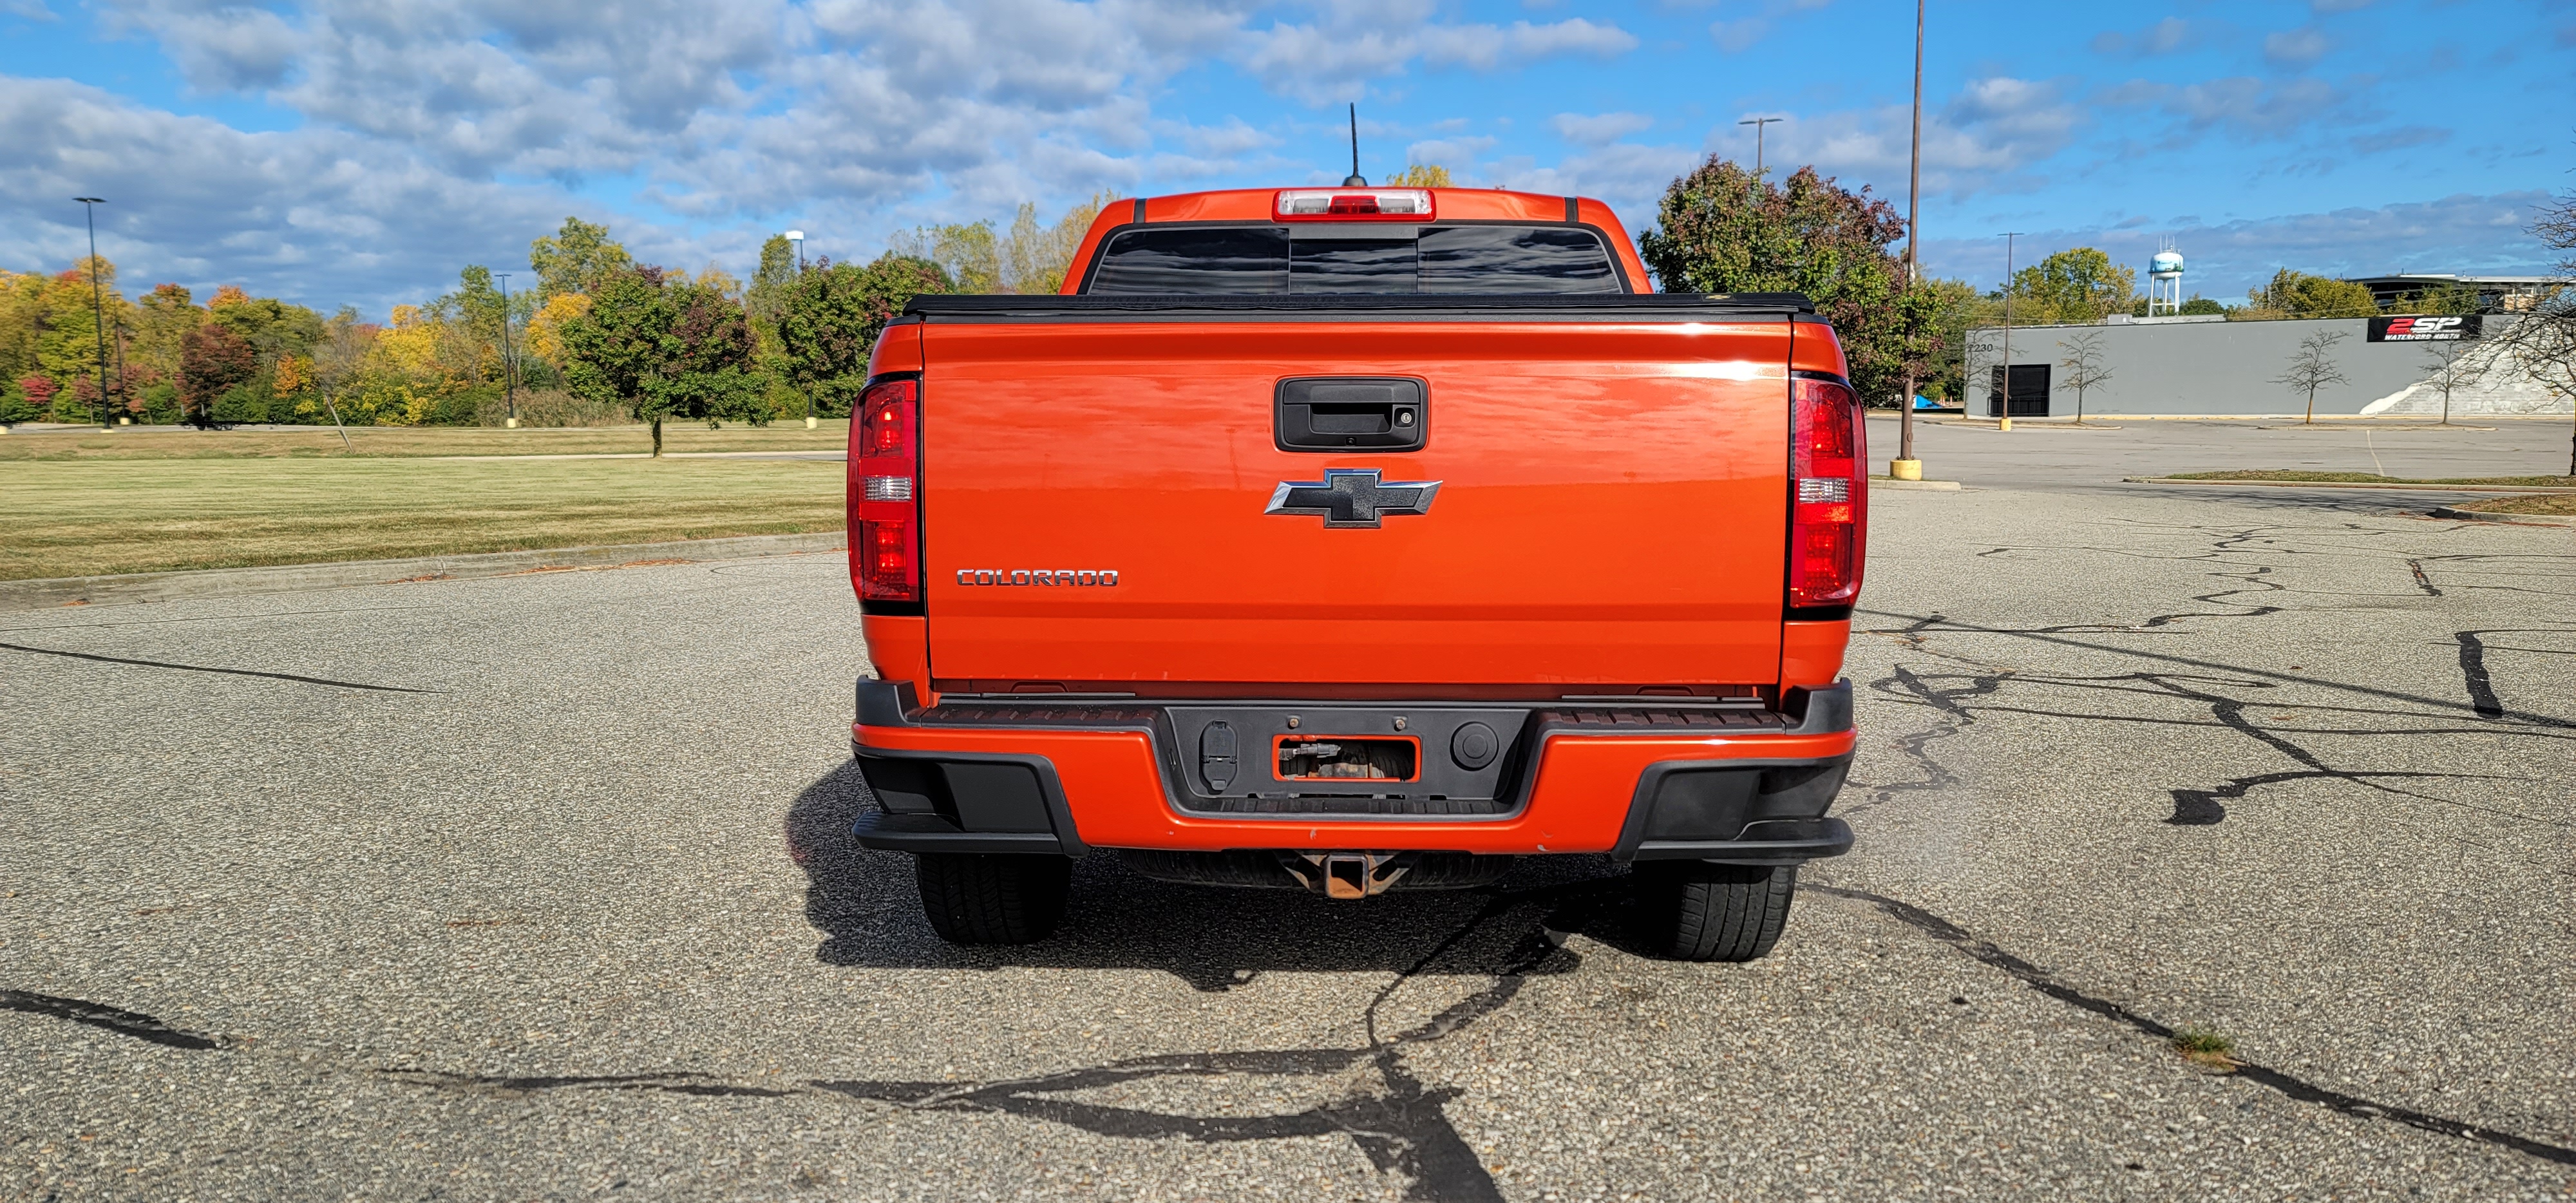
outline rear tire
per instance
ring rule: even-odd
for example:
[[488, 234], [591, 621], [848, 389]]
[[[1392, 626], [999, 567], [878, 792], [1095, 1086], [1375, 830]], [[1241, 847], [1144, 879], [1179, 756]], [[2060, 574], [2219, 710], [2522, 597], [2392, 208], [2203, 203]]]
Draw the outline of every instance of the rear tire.
[[1692, 861], [1645, 862], [1635, 869], [1633, 887], [1647, 949], [1658, 955], [1682, 961], [1746, 962], [1770, 953], [1785, 926], [1795, 891], [1796, 866], [1741, 866]]
[[917, 853], [917, 881], [925, 915], [940, 938], [955, 944], [1025, 944], [1041, 940], [1053, 932], [1064, 914], [1070, 888], [1071, 858], [1053, 855]]

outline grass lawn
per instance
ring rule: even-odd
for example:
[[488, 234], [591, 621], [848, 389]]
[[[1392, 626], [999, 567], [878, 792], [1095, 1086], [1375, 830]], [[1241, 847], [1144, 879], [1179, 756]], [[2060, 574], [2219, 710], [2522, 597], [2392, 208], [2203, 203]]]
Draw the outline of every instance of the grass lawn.
[[[843, 529], [843, 465], [837, 461], [613, 459], [455, 461], [403, 457], [460, 451], [393, 451], [382, 457], [339, 456], [336, 436], [323, 429], [335, 453], [307, 458], [290, 449], [241, 459], [229, 456], [37, 458], [0, 467], [0, 580], [415, 556]], [[469, 431], [351, 432], [361, 438], [380, 435], [506, 436], [484, 446], [520, 446], [507, 439], [621, 435], [631, 448], [640, 433]], [[224, 440], [242, 432], [89, 436], [94, 441], [155, 438]], [[798, 423], [792, 431], [751, 432], [815, 437]]]
[[[187, 431], [95, 430], [32, 433], [18, 430], [0, 437], [0, 462], [75, 460], [285, 458], [345, 459], [353, 456], [332, 427], [273, 430]], [[353, 427], [347, 431], [356, 457], [412, 457], [613, 453], [642, 453], [651, 451], [649, 426], [629, 426], [553, 429]], [[809, 432], [799, 420], [761, 428], [733, 425], [711, 431], [701, 422], [665, 424], [665, 452], [839, 450], [847, 447], [847, 419], [825, 420]]]
[[2564, 516], [2576, 516], [2576, 493], [2544, 494], [2504, 498], [2487, 498], [2457, 503], [2454, 508], [2479, 512]]
[[2230, 470], [2173, 474], [2165, 479], [2220, 481], [2268, 481], [2324, 483], [2546, 486], [2576, 488], [2576, 476], [2533, 476], [2454, 478], [2399, 478], [2365, 473], [2285, 470]]

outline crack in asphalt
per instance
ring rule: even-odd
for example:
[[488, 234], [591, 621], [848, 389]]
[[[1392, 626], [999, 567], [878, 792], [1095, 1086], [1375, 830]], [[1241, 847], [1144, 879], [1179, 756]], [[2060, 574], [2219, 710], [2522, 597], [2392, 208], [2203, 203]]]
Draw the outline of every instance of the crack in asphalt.
[[2406, 562], [2417, 585], [2425, 594], [2435, 597], [2444, 596], [2443, 591], [2432, 584], [2419, 558], [2408, 558]]
[[1891, 676], [1871, 682], [1872, 691], [1896, 697], [1899, 690], [1942, 712], [1931, 727], [1896, 738], [1893, 746], [1922, 772], [1922, 780], [1890, 783], [1874, 786], [1868, 800], [1842, 808], [1846, 820], [1884, 805], [1902, 793], [1943, 790], [1960, 782], [1959, 776], [1928, 753], [1929, 745], [1957, 734], [1963, 726], [1974, 721], [1974, 715], [1961, 704], [1963, 700], [1995, 694], [2011, 670], [1973, 676], [1967, 689], [1940, 690], [1901, 664], [1893, 666]]
[[84, 1000], [23, 991], [0, 989], [0, 1009], [44, 1016], [90, 1026], [164, 1046], [192, 1050], [220, 1049], [229, 1043], [222, 1037], [179, 1028], [157, 1017]]
[[[1427, 1203], [1499, 1203], [1502, 1197], [1490, 1173], [1447, 1115], [1446, 1105], [1466, 1093], [1457, 1087], [1429, 1088], [1402, 1063], [1405, 1048], [1443, 1040], [1507, 1006], [1534, 973], [1580, 962], [1564, 946], [1626, 882], [1606, 877], [1518, 891], [1499, 891], [1372, 996], [1363, 1013], [1369, 1043], [1363, 1046], [1154, 1055], [994, 1082], [818, 1079], [756, 1087], [698, 1074], [534, 1077], [460, 1074], [406, 1067], [371, 1071], [380, 1077], [426, 1087], [516, 1097], [549, 1090], [649, 1091], [687, 1095], [761, 1097], [824, 1093], [916, 1110], [999, 1114], [1047, 1121], [1105, 1137], [1223, 1143], [1336, 1136], [1349, 1138], [1379, 1172], [1405, 1178], [1407, 1199]], [[1246, 1075], [1312, 1078], [1343, 1072], [1364, 1063], [1376, 1073], [1381, 1090], [1351, 1093], [1293, 1113], [1253, 1116], [1180, 1114], [1063, 1098], [1064, 1094], [1159, 1078]], [[1383, 1036], [1379, 1017], [1388, 1000], [1470, 939], [1513, 912], [1549, 904], [1489, 973], [1492, 982], [1404, 1032]]]
[[[2110, 1020], [2169, 1045], [2178, 1030], [2115, 1001], [2080, 990], [2042, 968], [1921, 907], [1869, 891], [1810, 883], [1805, 888], [1871, 905], [1892, 918], [1962, 952], [1970, 958], [2001, 971], [2043, 995]], [[2277, 1068], [2236, 1060], [2231, 1073], [2298, 1101], [2317, 1104], [2353, 1117], [2394, 1122], [2437, 1134], [2498, 1146], [2554, 1163], [2576, 1165], [2576, 1149], [2326, 1088]]]
[[343, 681], [302, 675], [193, 665], [153, 660], [125, 658], [0, 642], [0, 649], [30, 654], [55, 656], [96, 662], [281, 680], [366, 691], [420, 694], [443, 693], [447, 691], [400, 687]]
[[2485, 662], [2486, 648], [2481, 638], [2485, 631], [2458, 631], [2454, 635], [2459, 647], [2458, 657], [2467, 690], [2477, 715], [2484, 720], [2502, 719], [2506, 713], [2494, 690], [2491, 677]]
[[[2228, 672], [2444, 710], [2474, 712], [2474, 704], [2308, 676], [2071, 638], [2052, 629], [1992, 627], [1963, 623], [1940, 616], [1925, 616], [1886, 611], [1856, 610], [1877, 617], [1902, 620], [1915, 625], [1903, 628], [1863, 630], [1855, 633], [1894, 635], [1941, 633], [1981, 634], [2015, 637], [2108, 654], [2160, 661], [2213, 672]], [[2576, 730], [2576, 720], [2517, 713], [2505, 717], [2521, 722], [2556, 729]]]

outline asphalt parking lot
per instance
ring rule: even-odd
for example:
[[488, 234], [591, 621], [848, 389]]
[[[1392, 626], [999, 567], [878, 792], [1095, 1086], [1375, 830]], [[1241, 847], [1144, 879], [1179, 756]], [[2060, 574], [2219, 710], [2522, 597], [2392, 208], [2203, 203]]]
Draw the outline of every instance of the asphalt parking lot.
[[[1809, 867], [1788, 934], [1770, 959], [1741, 967], [1659, 963], [1631, 951], [1613, 867], [1590, 859], [1528, 865], [1490, 891], [1350, 902], [1161, 885], [1088, 861], [1064, 932], [1029, 949], [962, 952], [939, 943], [918, 914], [908, 862], [842, 838], [863, 800], [846, 765], [850, 679], [865, 663], [842, 564], [827, 554], [0, 615], [0, 1198], [1563, 1199], [2561, 1199], [2576, 1185], [2576, 530], [2431, 520], [2419, 495], [2117, 485], [2126, 470], [2238, 465], [1983, 449], [1997, 434], [1951, 427], [1926, 436], [1971, 487], [1874, 497], [1870, 582], [1848, 669], [1860, 692], [1861, 760], [1838, 808], [1860, 833], [1852, 855]], [[2179, 1029], [2224, 1033], [2242, 1066], [2220, 1073], [2174, 1051]], [[2563, 427], [2431, 439], [2527, 438], [2534, 473], [2565, 450]], [[2128, 431], [2032, 437], [2193, 458]]]

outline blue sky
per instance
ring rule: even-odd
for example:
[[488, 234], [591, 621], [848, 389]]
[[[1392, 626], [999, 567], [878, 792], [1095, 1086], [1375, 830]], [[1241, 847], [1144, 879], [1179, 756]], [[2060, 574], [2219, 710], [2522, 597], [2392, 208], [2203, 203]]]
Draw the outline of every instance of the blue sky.
[[[811, 254], [872, 257], [893, 231], [921, 222], [1007, 217], [1025, 199], [1049, 216], [1102, 188], [1132, 194], [1336, 181], [1348, 165], [1342, 104], [1360, 103], [1363, 173], [1379, 178], [1411, 161], [1445, 164], [1465, 182], [1601, 196], [1642, 232], [1663, 186], [1706, 154], [1751, 158], [1750, 116], [1771, 116], [1764, 157], [1776, 170], [1806, 163], [1904, 205], [1913, 6], [1884, 0], [1649, 0], [1634, 4], [1401, 0], [1186, 4], [1157, 0], [781, 0], [612, 6], [554, 0], [207, 3], [194, 0], [0, 0], [0, 268], [60, 270], [82, 247], [76, 194], [105, 195], [100, 243], [131, 285], [237, 283], [325, 308], [352, 302], [371, 315], [445, 290], [465, 262], [524, 270], [526, 245], [570, 213], [605, 222], [645, 260], [743, 271], [768, 232], [801, 226]], [[2168, 236], [2191, 258], [2191, 290], [2232, 300], [2280, 265], [2330, 273], [2538, 270], [2549, 258], [2522, 230], [2534, 205], [2576, 183], [2576, 6], [2561, 0], [2108, 4], [1931, 2], [1926, 61], [1922, 222], [1927, 270], [1989, 284], [2003, 276], [2002, 231], [2025, 231], [2017, 257], [2091, 244], [2138, 265]]]

